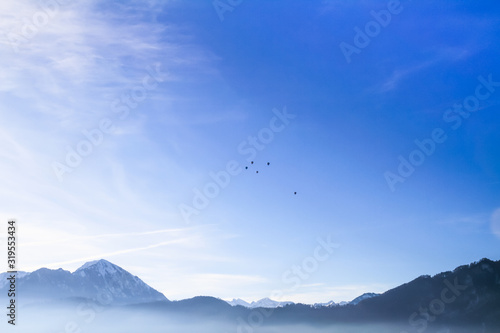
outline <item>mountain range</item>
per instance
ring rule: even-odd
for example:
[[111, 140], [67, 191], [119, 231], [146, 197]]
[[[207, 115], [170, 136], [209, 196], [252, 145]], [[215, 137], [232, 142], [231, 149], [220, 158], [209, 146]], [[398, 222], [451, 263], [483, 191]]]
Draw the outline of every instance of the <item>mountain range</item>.
[[[21, 289], [25, 301], [35, 302], [76, 297], [94, 299], [107, 297], [110, 304], [126, 304], [143, 303], [168, 300], [163, 294], [149, 286], [136, 276], [134, 276], [122, 268], [106, 260], [102, 259], [86, 263], [72, 273], [62, 269], [53, 270], [42, 268], [30, 273], [21, 271], [17, 272], [17, 285]], [[289, 301], [275, 301], [268, 298], [264, 298], [250, 303], [240, 299], [235, 299], [226, 302], [230, 305], [251, 308], [275, 308], [295, 304]], [[379, 295], [374, 293], [366, 293], [349, 302], [343, 302], [337, 303], [333, 301], [325, 303], [315, 303], [313, 307], [332, 306], [340, 306], [350, 304], [355, 304], [364, 299]], [[0, 293], [7, 285], [7, 273], [0, 273]]]
[[[264, 298], [257, 301], [253, 301], [250, 303], [238, 298], [226, 302], [230, 305], [235, 306], [241, 306], [252, 309], [257, 308], [276, 308], [296, 304], [296, 303], [289, 301], [275, 301], [269, 298]], [[357, 297], [351, 301], [348, 302], [344, 301], [338, 303], [331, 301], [324, 303], [315, 303], [311, 305], [314, 307], [326, 307], [341, 306], [350, 304], [354, 305], [358, 303], [362, 300], [380, 295], [376, 293], [366, 293]]]
[[[346, 325], [354, 323], [373, 324], [390, 323], [399, 327], [393, 332], [445, 332], [442, 327], [467, 327], [466, 332], [500, 332], [500, 261], [483, 260], [432, 276], [424, 275], [381, 294], [364, 294], [348, 303], [297, 304], [290, 302], [278, 302], [267, 298], [251, 303], [238, 299], [227, 302], [214, 297], [201, 296], [179, 301], [168, 300], [165, 296], [125, 270], [105, 260], [100, 260], [87, 263], [72, 273], [61, 269], [53, 270], [43, 268], [30, 273], [18, 272], [17, 287], [21, 300], [31, 302], [32, 306], [51, 304], [50, 308], [68, 309], [74, 304], [76, 309], [83, 304], [95, 304], [95, 309], [104, 306], [113, 313], [120, 313], [118, 317], [123, 318], [122, 310], [128, 313], [144, 313], [160, 321], [181, 318], [186, 321], [196, 318], [196, 322], [212, 321], [230, 323], [239, 323], [240, 332], [255, 332], [252, 318], [258, 318], [260, 325]], [[8, 273], [1, 273], [0, 295], [5, 295], [8, 287], [5, 283]]]

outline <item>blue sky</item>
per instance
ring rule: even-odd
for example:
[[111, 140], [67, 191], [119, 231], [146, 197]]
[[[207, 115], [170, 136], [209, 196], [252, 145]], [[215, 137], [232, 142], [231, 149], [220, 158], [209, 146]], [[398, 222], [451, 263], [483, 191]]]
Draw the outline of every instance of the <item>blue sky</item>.
[[[25, 1], [1, 4], [0, 139], [0, 219], [17, 218], [19, 226], [19, 264], [24, 271], [45, 267], [73, 270], [89, 260], [104, 258], [125, 268], [174, 300], [200, 295], [253, 300], [280, 294], [282, 300], [317, 302], [349, 300], [365, 292], [381, 292], [424, 274], [432, 274], [487, 257], [498, 261], [500, 240], [500, 115], [499, 17], [500, 7], [496, 2], [432, 1], [222, 1], [140, 1]], [[317, 250], [321, 243], [336, 244], [329, 250]], [[213, 180], [212, 174], [219, 174], [221, 186]], [[199, 192], [209, 191], [205, 200], [199, 198]], [[421, 149], [415, 141], [427, 144]]]

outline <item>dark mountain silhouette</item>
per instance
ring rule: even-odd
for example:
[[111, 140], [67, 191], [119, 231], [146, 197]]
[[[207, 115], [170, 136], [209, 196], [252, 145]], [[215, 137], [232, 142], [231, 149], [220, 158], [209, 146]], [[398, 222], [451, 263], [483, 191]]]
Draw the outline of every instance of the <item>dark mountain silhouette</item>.
[[298, 322], [309, 321], [319, 323], [351, 323], [355, 322], [380, 323], [390, 322], [399, 324], [415, 331], [421, 331], [430, 327], [450, 326], [451, 325], [500, 328], [500, 261], [492, 261], [487, 258], [477, 262], [457, 268], [453, 271], [443, 272], [432, 277], [427, 275], [421, 276], [410, 282], [397, 287], [375, 297], [367, 298], [355, 305], [349, 304], [345, 306], [335, 307], [312, 308], [306, 305], [297, 304], [275, 309], [271, 321], [282, 322]]
[[162, 310], [166, 313], [171, 312], [181, 313], [220, 320], [229, 319], [235, 320], [254, 316], [264, 318], [267, 325], [298, 324], [328, 325], [335, 324], [370, 323], [379, 324], [390, 323], [396, 325], [400, 331], [416, 332], [425, 330], [438, 332], [443, 327], [459, 326], [481, 328], [480, 332], [500, 328], [500, 261], [483, 260], [451, 270], [432, 276], [421, 276], [407, 283], [379, 295], [362, 295], [356, 302], [341, 306], [326, 306], [320, 307], [304, 304], [292, 304], [277, 308], [257, 308], [251, 309], [241, 306], [230, 306], [224, 301], [211, 297], [198, 297], [165, 305]]
[[388, 291], [379, 296], [361, 301], [356, 308], [359, 318], [371, 320], [384, 319], [406, 319], [413, 314], [413, 321], [422, 323], [427, 317], [426, 312], [418, 309], [427, 309], [427, 313], [434, 323], [447, 322], [480, 324], [486, 322], [500, 324], [500, 261], [492, 261], [488, 259], [482, 259], [481, 261], [459, 267], [452, 271], [444, 272], [431, 277], [427, 275], [421, 276], [410, 282]]

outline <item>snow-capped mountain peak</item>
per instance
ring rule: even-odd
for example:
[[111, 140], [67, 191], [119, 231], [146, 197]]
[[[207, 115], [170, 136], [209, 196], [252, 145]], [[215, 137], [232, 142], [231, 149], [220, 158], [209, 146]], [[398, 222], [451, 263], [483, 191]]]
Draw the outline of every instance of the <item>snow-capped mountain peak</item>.
[[[42, 268], [30, 273], [20, 272], [17, 277], [19, 286], [25, 293], [30, 295], [30, 301], [36, 302], [56, 298], [61, 299], [75, 297], [81, 297], [91, 299], [105, 299], [111, 303], [120, 304], [128, 304], [149, 302], [156, 301], [168, 301], [164, 295], [149, 286], [139, 278], [131, 274], [122, 268], [106, 260], [102, 259], [86, 263], [72, 273], [61, 269], [54, 270], [52, 269]], [[0, 283], [0, 289], [5, 289], [7, 280], [6, 277], [2, 279], [4, 283]], [[1, 273], [1, 277], [8, 273]]]
[[228, 301], [226, 302], [232, 306], [238, 306], [238, 305], [246, 307], [250, 307], [250, 303], [247, 302], [239, 298], [237, 299], [233, 299], [232, 301]]
[[331, 301], [324, 303], [315, 303], [311, 306], [315, 308], [326, 307], [331, 307], [340, 305], [338, 304], [332, 300], [333, 301]]
[[[275, 301], [269, 298], [264, 298], [257, 301], [253, 301], [250, 303], [238, 298], [231, 301], [226, 302], [232, 306], [236, 306], [238, 305], [249, 308], [274, 308], [283, 307], [290, 304], [296, 304], [293, 302], [283, 302]], [[314, 308], [329, 307], [329, 308], [334, 307], [348, 305], [355, 305], [362, 301], [362, 300], [378, 296], [381, 294], [371, 293], [366, 293], [357, 297], [350, 302], [344, 301], [337, 303], [333, 300], [325, 303], [316, 303], [309, 305]]]
[[269, 298], [264, 298], [257, 301], [253, 301], [249, 303], [241, 299], [233, 299], [232, 301], [228, 301], [226, 302], [232, 306], [236, 306], [238, 305], [243, 306], [249, 308], [274, 308], [281, 307], [285, 306], [289, 304], [295, 304], [292, 302], [281, 302], [272, 300]]
[[105, 290], [114, 299], [118, 301], [134, 299], [138, 302], [146, 300], [167, 300], [162, 294], [150, 287], [140, 279], [118, 266], [104, 259], [90, 262], [83, 265], [72, 274], [80, 278], [84, 278], [87, 282], [88, 289], [91, 293], [95, 293], [99, 290]]
[[79, 268], [73, 273], [81, 276], [85, 276], [85, 271], [92, 270], [96, 271], [100, 276], [112, 275], [116, 273], [124, 270], [118, 266], [115, 265], [104, 259], [92, 261], [86, 263]]
[[350, 302], [348, 303], [355, 305], [364, 300], [370, 298], [378, 296], [381, 294], [373, 293], [365, 293], [360, 296], [357, 297]]

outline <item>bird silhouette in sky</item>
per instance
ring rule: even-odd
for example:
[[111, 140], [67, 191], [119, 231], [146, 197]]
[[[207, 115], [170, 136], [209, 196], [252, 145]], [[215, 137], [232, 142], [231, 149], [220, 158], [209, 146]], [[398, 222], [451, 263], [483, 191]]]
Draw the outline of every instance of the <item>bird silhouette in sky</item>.
[[[270, 166], [270, 162], [266, 162], [266, 165], [269, 166]], [[250, 161], [250, 165], [251, 163], [253, 166], [254, 162], [255, 161]], [[295, 195], [297, 195], [297, 192], [295, 191], [292, 193]], [[247, 169], [250, 167], [246, 166], [245, 165], [245, 169]], [[260, 173], [258, 172], [260, 171], [256, 170], [256, 174]]]

